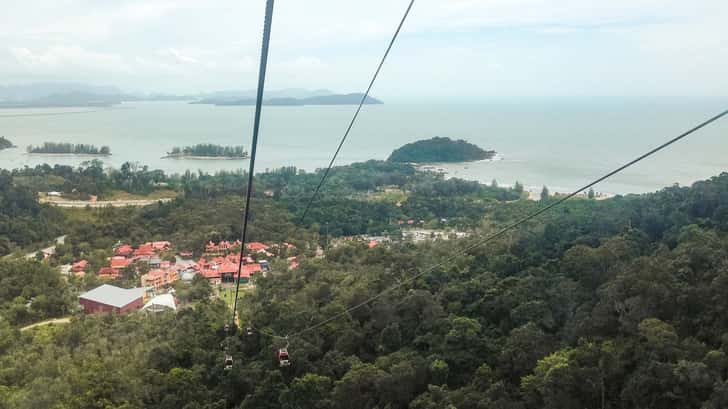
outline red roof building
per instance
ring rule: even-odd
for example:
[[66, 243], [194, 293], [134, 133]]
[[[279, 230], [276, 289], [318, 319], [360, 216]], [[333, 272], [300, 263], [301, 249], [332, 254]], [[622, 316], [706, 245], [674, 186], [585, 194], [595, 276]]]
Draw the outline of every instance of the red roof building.
[[120, 277], [121, 277], [121, 272], [110, 267], [102, 267], [98, 272], [97, 274], [99, 278], [108, 279], [116, 279]]
[[248, 277], [248, 278], [252, 275], [263, 270], [259, 263], [253, 263], [251, 264], [244, 264], [241, 273], [241, 277]]
[[73, 264], [71, 270], [75, 273], [76, 273], [84, 271], [88, 264], [88, 260], [81, 260]]
[[228, 252], [241, 247], [241, 243], [239, 239], [234, 242], [231, 242], [223, 240], [218, 243], [217, 244], [211, 241], [207, 243], [205, 249], [206, 253], [211, 254], [223, 253]]
[[116, 248], [115, 252], [113, 253], [117, 256], [121, 256], [126, 257], [131, 256], [134, 252], [134, 250], [131, 245], [125, 244]]
[[[151, 243], [151, 247], [156, 251], [162, 251], [167, 250], [171, 248], [171, 243], [168, 241], [156, 241]], [[149, 244], [150, 244], [150, 243], [146, 243]]]
[[132, 260], [121, 256], [115, 256], [111, 258], [110, 267], [113, 269], [118, 270], [122, 270], [128, 266], [132, 263]]
[[153, 287], [156, 289], [167, 287], [179, 279], [179, 276], [176, 270], [155, 269], [150, 271], [146, 274], [141, 277], [141, 281], [142, 287]]
[[256, 252], [260, 252], [269, 250], [269, 246], [259, 242], [251, 242], [246, 245], [246, 248], [251, 251]]
[[134, 252], [134, 256], [151, 256], [155, 254], [154, 248], [153, 248], [151, 243], [141, 244]]
[[142, 307], [145, 290], [141, 288], [125, 289], [105, 284], [79, 296], [79, 302], [84, 308], [86, 314], [101, 312], [123, 313], [135, 310]]

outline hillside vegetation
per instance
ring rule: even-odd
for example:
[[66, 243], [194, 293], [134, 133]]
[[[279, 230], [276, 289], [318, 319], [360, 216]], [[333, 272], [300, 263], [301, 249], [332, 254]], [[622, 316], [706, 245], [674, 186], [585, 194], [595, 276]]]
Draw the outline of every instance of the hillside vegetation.
[[[0, 272], [11, 280], [0, 294], [0, 408], [273, 408], [360, 409], [371, 408], [433, 409], [438, 408], [574, 409], [591, 408], [715, 409], [727, 407], [728, 397], [728, 173], [687, 187], [670, 187], [656, 193], [603, 200], [573, 200], [487, 245], [454, 257], [478, 238], [418, 243], [403, 241], [371, 248], [354, 240], [326, 250], [326, 258], [313, 258], [315, 244], [324, 244], [317, 223], [300, 227], [295, 244], [305, 252], [299, 269], [289, 270], [274, 260], [273, 272], [255, 278], [256, 290], [244, 295], [239, 306], [242, 325], [260, 329], [249, 336], [243, 330], [232, 337], [233, 370], [223, 371], [221, 345], [225, 337], [222, 327], [230, 314], [222, 300], [208, 297], [203, 280], [194, 292], [184, 291], [185, 297], [199, 297], [194, 304], [173, 315], [78, 316], [65, 326], [17, 331], [25, 320], [62, 315], [67, 307], [64, 284], [54, 284], [58, 272], [28, 261], [0, 261]], [[171, 236], [177, 242], [236, 237], [242, 201], [232, 188], [240, 175], [220, 174], [187, 180], [184, 198], [143, 209], [74, 210], [73, 217], [86, 223], [72, 229], [60, 253], [91, 254], [127, 236], [139, 241]], [[354, 213], [348, 192], [378, 183], [401, 186], [409, 192], [440, 193], [444, 197], [471, 198], [486, 194], [481, 186], [450, 185], [398, 164], [376, 162], [337, 169], [325, 200], [343, 207], [319, 221], [333, 221]], [[285, 198], [308, 191], [316, 176], [283, 169], [260, 176], [261, 187], [275, 190], [275, 197], [257, 196], [253, 204], [252, 240], [271, 240], [289, 235], [298, 208]], [[469, 224], [480, 237], [546, 204], [523, 200], [509, 203], [490, 201]], [[289, 337], [292, 366], [283, 370], [274, 365], [272, 351], [286, 343], [270, 334]], [[61, 289], [57, 296], [33, 307], [50, 285]], [[404, 284], [355, 310], [345, 311], [400, 283]], [[19, 284], [24, 262], [30, 274], [27, 292]], [[313, 327], [338, 313], [341, 318]], [[207, 189], [215, 200], [201, 196]], [[290, 191], [271, 187], [291, 185]]]

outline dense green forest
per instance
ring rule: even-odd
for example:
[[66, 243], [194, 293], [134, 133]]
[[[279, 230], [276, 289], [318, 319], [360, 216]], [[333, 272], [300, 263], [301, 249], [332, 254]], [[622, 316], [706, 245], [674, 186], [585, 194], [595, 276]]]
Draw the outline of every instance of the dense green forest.
[[15, 147], [14, 146], [12, 142], [4, 137], [5, 136], [0, 136], [0, 150], [11, 148]]
[[39, 204], [32, 190], [16, 185], [13, 181], [13, 175], [8, 171], [0, 170], [0, 257], [9, 253], [17, 248], [44, 242], [50, 238], [58, 236], [64, 221], [64, 217], [60, 210]]
[[96, 155], [111, 155], [110, 147], [106, 146], [98, 147], [93, 145], [85, 144], [59, 143], [45, 142], [41, 145], [37, 146], [30, 145], [26, 148], [28, 153], [45, 154], [73, 154]]
[[248, 155], [242, 146], [223, 146], [211, 144], [197, 144], [197, 145], [180, 148], [181, 147], [173, 147], [172, 151], [167, 154], [167, 157], [184, 157], [188, 156], [207, 157], [238, 158], [246, 158]]
[[475, 145], [462, 140], [453, 140], [447, 137], [434, 137], [430, 139], [418, 141], [404, 145], [394, 150], [388, 159], [393, 162], [414, 163], [428, 163], [461, 162], [472, 161], [492, 158], [497, 153], [494, 151], [487, 151]]
[[[351, 204], [372, 202], [377, 182], [407, 192], [406, 202], [418, 194], [467, 199], [461, 203], [476, 215], [470, 225], [476, 235], [464, 239], [415, 243], [403, 240], [369, 249], [364, 243], [350, 242], [326, 249], [325, 258], [312, 257], [315, 245], [323, 243], [318, 219], [295, 230], [295, 243], [304, 255], [299, 269], [289, 270], [275, 260], [273, 272], [255, 278], [256, 290], [244, 294], [240, 308], [242, 325], [258, 328], [251, 336], [242, 330], [230, 339], [235, 363], [231, 371], [223, 370], [221, 344], [225, 338], [222, 327], [230, 315], [222, 301], [213, 297], [204, 280], [179, 286], [180, 293], [190, 304], [177, 313], [85, 316], [74, 314], [74, 292], [93, 284], [72, 279], [66, 284], [51, 266], [33, 261], [1, 260], [0, 272], [0, 408], [60, 407], [65, 408], [512, 408], [516, 409], [647, 408], [728, 408], [728, 320], [726, 316], [728, 283], [728, 173], [687, 187], [672, 186], [655, 193], [602, 200], [574, 199], [499, 239], [454, 257], [480, 237], [548, 203], [502, 198], [513, 190], [447, 180], [392, 163], [373, 162], [338, 168], [322, 204], [329, 200], [343, 210], [336, 217], [351, 217], [351, 227], [360, 225], [352, 213], [363, 210]], [[237, 174], [191, 175], [179, 182], [187, 194], [172, 202], [139, 209], [78, 209], [62, 213], [68, 237], [58, 257], [84, 255], [101, 260], [119, 237], [139, 242], [165, 237], [186, 245], [238, 234], [241, 204]], [[251, 240], [271, 241], [290, 237], [299, 208], [286, 198], [302, 197], [317, 175], [288, 168], [260, 174], [252, 209]], [[273, 350], [286, 342], [268, 335], [288, 336], [292, 367], [280, 369], [273, 364]], [[23, 323], [73, 313], [71, 324], [18, 331]], [[2, 194], [22, 201], [24, 188], [6, 182]], [[399, 283], [405, 284], [349, 313], [343, 311]], [[410, 208], [438, 218], [446, 207]], [[314, 325], [341, 312], [343, 317], [312, 329]], [[405, 281], [418, 271], [424, 273], [414, 282]], [[483, 196], [483, 208], [473, 202]]]

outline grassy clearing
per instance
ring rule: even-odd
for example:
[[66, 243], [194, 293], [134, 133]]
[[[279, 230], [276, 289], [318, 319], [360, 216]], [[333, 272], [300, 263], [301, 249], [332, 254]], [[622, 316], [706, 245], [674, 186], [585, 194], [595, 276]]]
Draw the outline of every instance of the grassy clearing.
[[408, 197], [407, 193], [399, 189], [390, 188], [385, 190], [371, 193], [368, 195], [368, 199], [374, 201], [380, 202], [391, 203], [405, 202]]
[[170, 189], [159, 189], [145, 195], [129, 193], [121, 190], [113, 190], [110, 194], [104, 195], [103, 200], [105, 201], [140, 200], [153, 200], [170, 198], [174, 198], [178, 196], [178, 192]]

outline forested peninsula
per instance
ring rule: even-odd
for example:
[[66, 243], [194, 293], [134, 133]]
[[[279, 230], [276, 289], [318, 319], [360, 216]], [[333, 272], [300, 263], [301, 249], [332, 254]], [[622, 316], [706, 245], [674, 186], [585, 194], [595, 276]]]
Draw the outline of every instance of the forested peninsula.
[[407, 144], [393, 151], [388, 160], [392, 162], [413, 163], [430, 163], [461, 162], [474, 161], [493, 158], [497, 152], [490, 150], [485, 150], [475, 145], [462, 140], [453, 140], [447, 137], [435, 137], [428, 140], [422, 140]]
[[198, 145], [183, 147], [173, 147], [171, 151], [167, 153], [168, 154], [162, 158], [170, 158], [177, 159], [181, 158], [188, 159], [244, 159], [248, 157], [248, 154], [242, 146], [223, 146], [211, 144], [196, 144]]
[[29, 145], [27, 148], [27, 152], [33, 154], [59, 154], [82, 155], [96, 155], [105, 156], [112, 155], [109, 146], [101, 146], [100, 148], [94, 145], [86, 144], [58, 143], [46, 142], [38, 146]]

